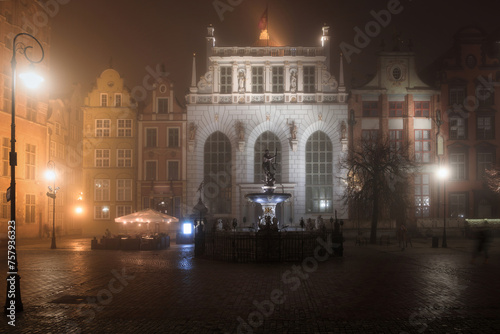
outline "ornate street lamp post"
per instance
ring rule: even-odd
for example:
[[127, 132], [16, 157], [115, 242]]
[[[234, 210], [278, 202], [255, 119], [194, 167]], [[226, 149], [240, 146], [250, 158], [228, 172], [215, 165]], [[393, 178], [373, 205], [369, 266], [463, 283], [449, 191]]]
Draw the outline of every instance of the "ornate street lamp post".
[[[40, 42], [33, 36], [27, 33], [19, 33], [13, 38], [12, 51], [11, 68], [12, 72], [11, 95], [11, 150], [9, 156], [9, 162], [11, 169], [11, 181], [9, 189], [7, 191], [7, 201], [11, 201], [11, 217], [8, 226], [8, 256], [7, 291], [6, 302], [4, 311], [9, 315], [24, 311], [21, 297], [20, 280], [18, 273], [18, 266], [16, 246], [16, 189], [15, 172], [17, 164], [17, 154], [15, 146], [15, 111], [16, 65], [17, 65], [16, 56], [17, 52], [21, 53], [32, 64], [40, 63], [44, 57], [44, 51]], [[41, 50], [41, 56], [39, 60], [32, 60], [27, 52], [34, 47], [28, 46], [21, 42], [17, 43], [17, 38], [21, 36], [26, 36], [32, 39], [37, 43]], [[33, 75], [23, 75], [22, 79], [30, 82], [28, 87], [33, 87], [43, 81], [43, 78]]]
[[55, 217], [56, 195], [57, 191], [61, 188], [55, 186], [56, 173], [55, 166], [55, 162], [51, 160], [47, 163], [48, 170], [46, 175], [48, 180], [53, 182], [53, 187], [49, 186], [48, 185], [49, 192], [46, 193], [48, 197], [52, 198], [53, 200], [53, 227], [52, 236], [51, 249], [56, 249], [55, 224]]

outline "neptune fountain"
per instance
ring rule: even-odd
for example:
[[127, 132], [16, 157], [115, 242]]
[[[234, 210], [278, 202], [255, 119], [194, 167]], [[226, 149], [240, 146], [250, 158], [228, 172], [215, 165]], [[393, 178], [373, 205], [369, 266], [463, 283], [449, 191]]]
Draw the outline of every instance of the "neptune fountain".
[[251, 193], [244, 196], [251, 202], [262, 205], [263, 215], [259, 220], [258, 225], [261, 230], [279, 230], [279, 223], [276, 216], [276, 205], [290, 199], [292, 195], [289, 193], [274, 193], [275, 189], [275, 179], [276, 161], [277, 151], [272, 156], [267, 149], [263, 157], [262, 167], [265, 175], [264, 186], [262, 186], [263, 193]]

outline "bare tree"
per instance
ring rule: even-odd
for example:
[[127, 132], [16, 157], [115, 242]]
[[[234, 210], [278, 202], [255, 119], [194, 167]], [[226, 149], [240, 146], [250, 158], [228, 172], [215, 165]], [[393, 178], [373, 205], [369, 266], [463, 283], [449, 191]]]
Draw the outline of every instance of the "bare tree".
[[489, 188], [490, 189], [496, 193], [500, 193], [500, 167], [493, 167], [495, 168], [487, 169], [485, 170], [486, 182]]
[[[396, 147], [389, 139], [372, 141], [362, 140], [351, 148], [349, 153], [340, 163], [340, 167], [347, 171], [345, 181], [347, 185], [343, 197], [346, 204], [361, 210], [370, 212], [371, 222], [370, 243], [376, 243], [377, 235], [376, 235], [379, 216], [384, 212], [405, 212], [409, 205], [408, 192], [408, 185], [417, 168], [415, 161], [410, 157], [409, 150], [410, 144], [406, 143]], [[393, 209], [400, 206], [398, 210]]]

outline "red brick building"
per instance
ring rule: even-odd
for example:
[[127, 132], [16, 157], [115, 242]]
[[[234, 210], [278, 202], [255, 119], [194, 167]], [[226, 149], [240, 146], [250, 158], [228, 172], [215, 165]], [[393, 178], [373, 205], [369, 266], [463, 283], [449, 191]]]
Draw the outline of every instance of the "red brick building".
[[[410, 187], [411, 191], [412, 204], [406, 211], [406, 223], [417, 227], [418, 221], [425, 221], [437, 214], [438, 205], [435, 173], [438, 162], [435, 142], [437, 132], [435, 118], [437, 110], [441, 108], [440, 91], [424, 83], [417, 74], [415, 63], [415, 54], [411, 52], [392, 51], [394, 52], [381, 52], [378, 57], [377, 72], [371, 81], [360, 87], [352, 89], [349, 101], [349, 129], [350, 147], [355, 143], [361, 140], [389, 139], [392, 145], [396, 146], [406, 142], [411, 143], [410, 152], [414, 157], [420, 168], [418, 173]], [[378, 227], [394, 228], [396, 222], [388, 217], [382, 217]], [[360, 219], [366, 223], [368, 216], [359, 217], [352, 209], [350, 218], [355, 221]], [[369, 227], [362, 222], [360, 227]]]
[[447, 165], [450, 171], [447, 187], [447, 217], [484, 218], [498, 218], [500, 214], [499, 197], [487, 189], [484, 180], [484, 169], [497, 165], [500, 154], [500, 118], [497, 113], [500, 108], [500, 55], [498, 48], [500, 39], [493, 38], [477, 27], [467, 27], [458, 31], [454, 37], [453, 46], [439, 61], [440, 71], [442, 123], [441, 130], [445, 145], [443, 164]]
[[[191, 214], [191, 208], [186, 208], [186, 165], [187, 143], [186, 111], [175, 98], [174, 85], [165, 75], [157, 83], [155, 89], [151, 91], [146, 102], [146, 107], [138, 113], [138, 149], [137, 206], [138, 210], [151, 208], [178, 218]], [[168, 227], [172, 232], [176, 230], [176, 226]]]

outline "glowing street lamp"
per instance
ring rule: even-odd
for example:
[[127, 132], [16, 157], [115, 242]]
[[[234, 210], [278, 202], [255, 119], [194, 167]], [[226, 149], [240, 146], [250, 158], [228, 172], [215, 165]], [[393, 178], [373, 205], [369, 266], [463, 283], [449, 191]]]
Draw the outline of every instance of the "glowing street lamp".
[[[15, 110], [16, 68], [17, 64], [16, 57], [17, 52], [23, 54], [26, 59], [32, 64], [40, 63], [44, 58], [44, 51], [40, 42], [33, 36], [27, 33], [19, 33], [13, 38], [11, 65], [12, 74], [11, 83], [11, 150], [9, 156], [9, 163], [11, 167], [11, 181], [9, 189], [7, 191], [7, 201], [11, 201], [11, 217], [8, 226], [9, 250], [8, 273], [7, 280], [12, 283], [7, 284], [7, 293], [4, 311], [9, 314], [15, 313], [23, 311], [23, 306], [21, 298], [20, 277], [18, 274], [18, 265], [16, 247], [16, 189], [15, 172], [17, 164], [17, 154], [15, 146], [16, 139], [15, 136]], [[17, 43], [17, 38], [21, 36], [25, 36], [34, 40], [38, 45], [41, 51], [41, 55], [39, 60], [33, 60], [27, 52], [34, 47], [27, 46], [21, 42]]]
[[443, 166], [438, 169], [437, 174], [440, 179], [443, 180], [443, 192], [444, 208], [443, 223], [444, 221], [443, 228], [443, 235], [442, 246], [443, 248], [447, 248], [446, 227], [446, 180], [448, 179], [449, 171], [446, 167]]

